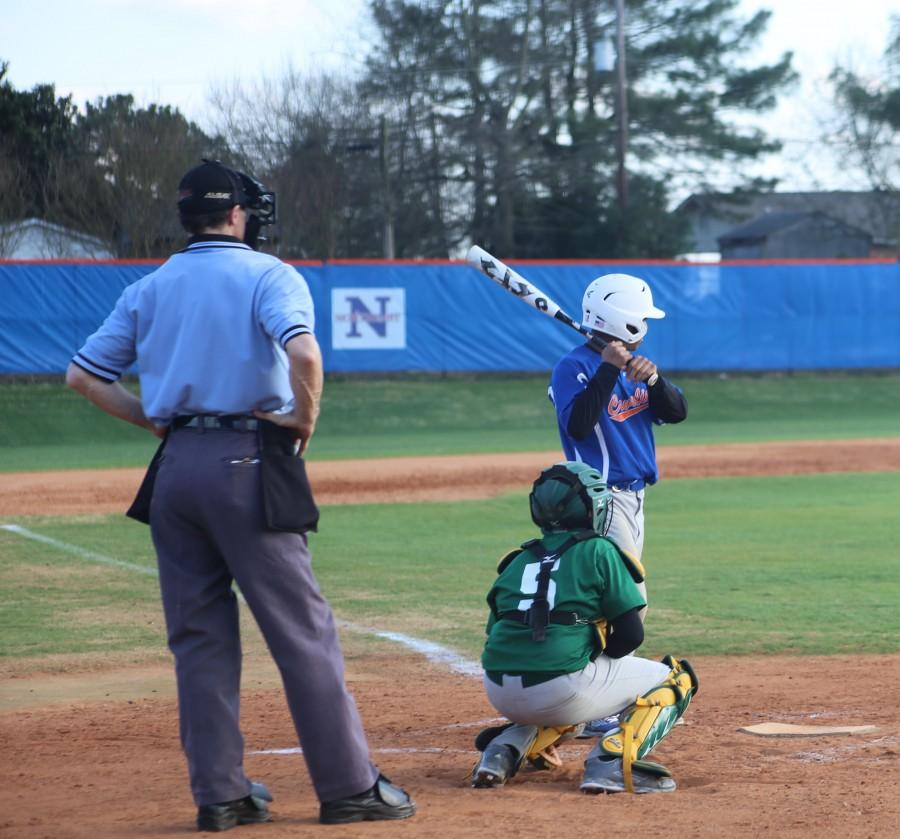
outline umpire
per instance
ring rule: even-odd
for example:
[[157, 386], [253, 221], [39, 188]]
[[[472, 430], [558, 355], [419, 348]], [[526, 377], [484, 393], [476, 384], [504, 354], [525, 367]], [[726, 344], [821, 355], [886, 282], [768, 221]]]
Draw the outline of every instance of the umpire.
[[[315, 428], [323, 382], [321, 354], [315, 337], [312, 299], [303, 277], [280, 260], [254, 250], [260, 227], [275, 221], [275, 195], [249, 176], [206, 159], [182, 178], [177, 205], [182, 225], [190, 235], [187, 246], [147, 276], [125, 289], [108, 318], [71, 360], [66, 383], [110, 415], [145, 428], [163, 439], [128, 515], [149, 523], [156, 552], [169, 645], [175, 660], [182, 741], [200, 830], [221, 831], [242, 824], [270, 821], [268, 789], [249, 780], [243, 769], [243, 740], [239, 725], [241, 657], [237, 600], [231, 584], [236, 580], [281, 672], [287, 700], [320, 805], [321, 823], [408, 818], [416, 809], [406, 792], [389, 782], [370, 761], [367, 742], [354, 701], [345, 687], [342, 655], [331, 611], [313, 576], [305, 532], [314, 529], [318, 518], [301, 457]], [[136, 361], [140, 372], [141, 398], [132, 395], [117, 380]]]

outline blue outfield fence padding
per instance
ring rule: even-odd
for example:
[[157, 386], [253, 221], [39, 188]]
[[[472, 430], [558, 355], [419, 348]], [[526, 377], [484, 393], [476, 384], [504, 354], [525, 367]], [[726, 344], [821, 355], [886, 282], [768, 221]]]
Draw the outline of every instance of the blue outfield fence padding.
[[[900, 367], [900, 263], [883, 261], [728, 264], [565, 262], [515, 262], [509, 262], [578, 320], [583, 289], [600, 274], [622, 271], [646, 278], [667, 318], [653, 323], [641, 351], [665, 369], [685, 371], [768, 371]], [[464, 262], [375, 262], [308, 263], [296, 266], [310, 286], [317, 312], [317, 332], [327, 372], [460, 371], [525, 371], [550, 369], [558, 358], [582, 340], [576, 332], [526, 306]], [[152, 271], [158, 263], [96, 262], [0, 263], [0, 374], [51, 374], [63, 372], [73, 354], [106, 317], [123, 289]]]

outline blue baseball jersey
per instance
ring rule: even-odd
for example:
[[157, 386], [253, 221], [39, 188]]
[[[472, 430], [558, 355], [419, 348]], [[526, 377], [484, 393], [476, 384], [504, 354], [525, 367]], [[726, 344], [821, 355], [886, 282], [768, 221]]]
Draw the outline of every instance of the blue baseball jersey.
[[552, 372], [549, 396], [556, 410], [560, 439], [567, 460], [587, 463], [597, 469], [609, 485], [637, 489], [658, 480], [653, 424], [663, 424], [652, 415], [646, 383], [629, 382], [623, 370], [619, 373], [611, 395], [591, 433], [585, 440], [574, 440], [567, 430], [574, 400], [583, 392], [603, 362], [601, 355], [583, 344], [561, 359]]
[[273, 256], [257, 252], [232, 237], [218, 237], [211, 241], [196, 241], [167, 260], [161, 267], [126, 288], [102, 326], [89, 338], [72, 360], [79, 366], [106, 381], [115, 381], [137, 360], [144, 412], [154, 423], [166, 424], [177, 415], [214, 414], [247, 414], [255, 410], [276, 411], [292, 403], [285, 344], [296, 335], [314, 332], [313, 302], [305, 279], [294, 269]]

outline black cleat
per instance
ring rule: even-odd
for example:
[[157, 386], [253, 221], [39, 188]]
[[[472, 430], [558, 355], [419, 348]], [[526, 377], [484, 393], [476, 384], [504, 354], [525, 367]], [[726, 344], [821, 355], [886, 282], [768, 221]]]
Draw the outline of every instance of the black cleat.
[[490, 788], [503, 786], [510, 777], [515, 774], [516, 766], [516, 752], [511, 746], [489, 744], [484, 750], [478, 763], [473, 770], [471, 784], [473, 788]]
[[415, 804], [404, 790], [394, 785], [384, 775], [379, 775], [375, 785], [365, 792], [349, 797], [328, 802], [323, 802], [320, 806], [320, 822], [324, 824], [339, 824], [365, 821], [406, 819], [414, 815], [416, 811]]
[[[580, 789], [585, 794], [617, 793], [626, 792], [622, 759], [611, 759], [588, 758], [585, 762], [584, 774]], [[633, 767], [632, 772], [633, 791], [638, 794], [674, 792], [677, 784], [668, 774], [652, 773]], [[657, 768], [663, 772], [668, 772], [662, 767]]]

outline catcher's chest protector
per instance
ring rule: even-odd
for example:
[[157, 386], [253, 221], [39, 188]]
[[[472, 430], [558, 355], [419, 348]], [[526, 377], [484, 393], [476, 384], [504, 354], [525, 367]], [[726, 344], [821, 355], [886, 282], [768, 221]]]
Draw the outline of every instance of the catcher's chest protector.
[[[528, 610], [513, 610], [499, 614], [500, 619], [512, 620], [529, 626], [532, 631], [532, 640], [539, 642], [546, 640], [546, 627], [550, 622], [565, 625], [573, 625], [583, 621], [575, 612], [549, 609], [548, 595], [550, 576], [554, 566], [566, 552], [577, 543], [589, 538], [596, 538], [597, 534], [592, 531], [586, 531], [569, 537], [556, 551], [548, 552], [542, 540], [534, 540], [521, 546], [539, 559], [540, 565], [537, 577], [537, 588], [532, 600], [532, 604]], [[515, 555], [509, 555], [508, 560], [512, 559]]]

